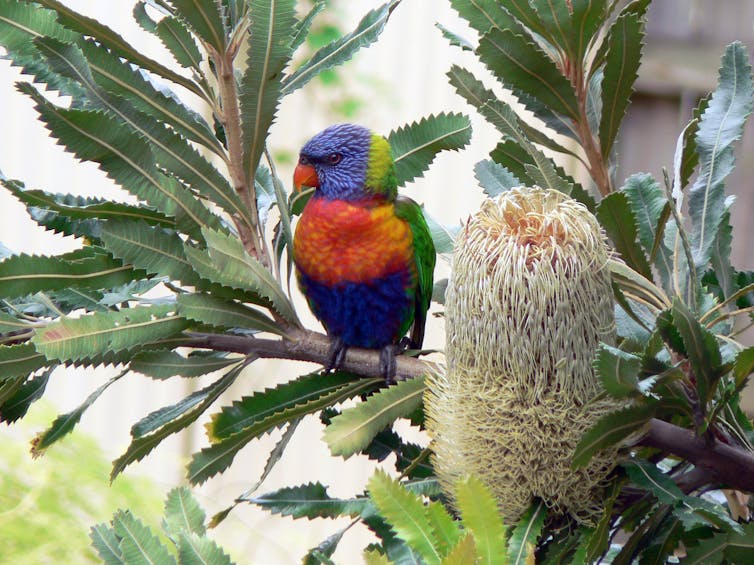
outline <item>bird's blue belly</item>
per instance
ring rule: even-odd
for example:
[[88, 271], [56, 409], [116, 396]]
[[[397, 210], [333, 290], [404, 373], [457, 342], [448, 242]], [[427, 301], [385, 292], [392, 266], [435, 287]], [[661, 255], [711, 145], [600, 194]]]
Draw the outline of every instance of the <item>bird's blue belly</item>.
[[407, 330], [413, 315], [413, 302], [407, 291], [409, 274], [405, 272], [399, 272], [364, 283], [345, 282], [330, 286], [319, 283], [299, 271], [298, 282], [309, 303], [314, 314], [323, 324], [329, 336], [342, 338], [344, 345], [369, 348], [381, 348], [400, 339]]

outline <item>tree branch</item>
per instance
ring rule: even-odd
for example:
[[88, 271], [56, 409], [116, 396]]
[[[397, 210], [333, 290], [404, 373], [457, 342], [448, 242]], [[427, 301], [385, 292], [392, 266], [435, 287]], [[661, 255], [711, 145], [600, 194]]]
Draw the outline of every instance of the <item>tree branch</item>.
[[[285, 339], [266, 339], [235, 335], [194, 333], [189, 334], [194, 340], [185, 345], [189, 347], [204, 348], [246, 354], [253, 354], [261, 358], [276, 358], [312, 362], [324, 366], [328, 362], [331, 340], [326, 335], [306, 330], [292, 330]], [[382, 376], [379, 359], [379, 351], [375, 350], [352, 347], [348, 349], [341, 369], [365, 377], [377, 377]], [[437, 369], [437, 364], [400, 354], [396, 359], [396, 369], [395, 380], [404, 380], [417, 377]]]
[[730, 487], [754, 493], [754, 454], [740, 447], [731, 446], [718, 441], [710, 444], [703, 438], [698, 437], [691, 431], [654, 418], [650, 423], [649, 430], [636, 444], [661, 449], [682, 458], [707, 472], [710, 482], [720, 482]]

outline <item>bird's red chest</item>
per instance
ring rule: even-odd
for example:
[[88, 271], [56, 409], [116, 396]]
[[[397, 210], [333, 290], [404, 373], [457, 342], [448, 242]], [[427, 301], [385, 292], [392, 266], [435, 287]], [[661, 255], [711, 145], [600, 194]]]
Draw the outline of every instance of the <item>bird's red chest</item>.
[[413, 237], [407, 222], [397, 217], [392, 203], [368, 204], [356, 204], [343, 201], [312, 198], [304, 210], [296, 228], [294, 239], [294, 255], [297, 268], [314, 280], [329, 285], [345, 282], [366, 282], [412, 267]]

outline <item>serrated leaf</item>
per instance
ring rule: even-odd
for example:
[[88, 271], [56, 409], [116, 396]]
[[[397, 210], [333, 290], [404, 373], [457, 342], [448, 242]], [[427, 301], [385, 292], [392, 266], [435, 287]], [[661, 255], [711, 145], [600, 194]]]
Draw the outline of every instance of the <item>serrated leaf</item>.
[[392, 565], [386, 554], [381, 553], [378, 549], [374, 548], [372, 549], [365, 549], [362, 555], [364, 560], [364, 565]]
[[322, 375], [318, 373], [313, 373], [256, 393], [251, 396], [245, 396], [228, 406], [223, 407], [221, 411], [213, 416], [208, 431], [210, 439], [216, 442], [230, 437], [275, 414], [301, 404], [305, 404], [322, 396], [334, 393], [344, 387], [358, 383], [353, 376], [347, 373], [337, 372], [332, 374]]
[[602, 108], [599, 132], [601, 150], [604, 158], [609, 157], [621, 123], [627, 109], [640, 64], [644, 33], [641, 17], [633, 13], [624, 13], [618, 17], [609, 29], [608, 46], [605, 62], [602, 93]]
[[175, 217], [180, 227], [198, 237], [200, 226], [217, 224], [217, 218], [213, 215], [176, 180], [163, 174], [157, 169], [152, 151], [148, 144], [136, 134], [127, 130], [118, 120], [100, 111], [58, 108], [49, 103], [30, 85], [23, 83], [18, 86], [19, 90], [33, 98], [41, 119], [53, 135], [80, 159], [99, 163], [100, 168], [114, 181], [164, 214]]
[[178, 552], [181, 565], [233, 565], [230, 557], [212, 540], [206, 537], [200, 536], [195, 533], [182, 532], [178, 537]]
[[29, 321], [19, 319], [0, 310], [0, 334], [8, 332], [22, 332], [30, 330], [32, 326]]
[[183, 242], [177, 233], [165, 230], [157, 226], [150, 226], [143, 222], [121, 221], [108, 221], [102, 228], [101, 236], [104, 247], [116, 257], [149, 273], [168, 277], [172, 281], [179, 281], [188, 285], [197, 285], [199, 278], [184, 255]]
[[738, 535], [734, 534], [729, 535], [728, 540], [728, 544], [725, 550], [725, 555], [726, 559], [733, 563], [746, 563], [754, 559], [754, 523], [750, 522], [742, 525], [743, 533]]
[[428, 519], [425, 514], [425, 508], [420, 498], [406, 490], [399, 482], [391, 478], [379, 469], [369, 480], [367, 486], [369, 496], [379, 511], [399, 537], [405, 541], [411, 548], [417, 551], [428, 564], [440, 564], [442, 556], [438, 553], [436, 540]]
[[606, 392], [615, 398], [625, 398], [639, 391], [639, 374], [641, 367], [641, 358], [637, 356], [604, 343], [600, 343], [597, 350], [593, 364], [595, 372]]
[[710, 538], [699, 541], [696, 545], [692, 545], [684, 544], [686, 552], [684, 557], [681, 562], [684, 565], [715, 565], [723, 562], [723, 555], [727, 545], [727, 535], [715, 532]]
[[204, 230], [203, 234], [208, 246], [207, 252], [186, 245], [185, 251], [193, 267], [203, 278], [222, 285], [241, 290], [251, 290], [269, 300], [276, 311], [287, 320], [298, 325], [299, 321], [294, 309], [284, 291], [269, 271], [258, 261], [248, 254], [239, 240], [231, 236], [211, 230]]
[[507, 560], [507, 550], [504, 524], [498, 510], [497, 503], [489, 488], [474, 477], [470, 476], [457, 482], [455, 486], [456, 503], [460, 512], [464, 528], [472, 534], [474, 538], [480, 565], [504, 565]]
[[[111, 53], [90, 42], [83, 42], [76, 46], [66, 45], [56, 41], [46, 39], [35, 42], [55, 71], [77, 81], [86, 91], [88, 105], [110, 112], [121, 127], [132, 131], [147, 142], [159, 164], [229, 213], [248, 220], [248, 213], [239, 197], [225, 178], [198, 152], [181, 135], [208, 147], [222, 157], [225, 151], [204, 120], [177, 101], [172, 93], [167, 95], [159, 91], [139, 73]], [[162, 121], [170, 125], [175, 131], [166, 128]]]
[[451, 0], [450, 4], [455, 11], [468, 22], [470, 26], [482, 35], [492, 28], [503, 29], [515, 29], [518, 33], [523, 31], [521, 24], [505, 10], [499, 1], [495, 0]]
[[0, 292], [5, 299], [19, 297], [45, 291], [52, 291], [71, 287], [101, 289], [115, 287], [131, 281], [136, 276], [132, 266], [126, 265], [107, 254], [93, 248], [85, 249], [58, 256], [13, 255], [0, 262]]
[[147, 351], [135, 354], [130, 364], [130, 369], [155, 379], [166, 379], [174, 376], [189, 377], [195, 377], [207, 374], [243, 361], [239, 358], [228, 357], [223, 353], [194, 351], [187, 358], [174, 351]]
[[381, 33], [390, 15], [397, 4], [396, 0], [392, 0], [367, 13], [352, 32], [335, 40], [321, 48], [305, 63], [283, 81], [281, 94], [285, 96], [303, 86], [322, 72], [339, 65], [351, 59], [358, 50], [375, 42]]
[[689, 213], [691, 221], [690, 235], [693, 259], [701, 276], [709, 259], [711, 247], [716, 237], [725, 210], [724, 180], [734, 167], [733, 143], [740, 138], [745, 121], [752, 109], [752, 77], [746, 48], [739, 43], [733, 43], [727, 48], [722, 60], [718, 85], [701, 117], [695, 140], [701, 168], [697, 179], [689, 191]]
[[29, 374], [43, 367], [49, 363], [43, 354], [37, 351], [33, 345], [29, 343], [23, 343], [12, 345], [0, 345], [0, 384], [13, 377], [17, 377]]
[[311, 8], [307, 14], [296, 22], [291, 47], [295, 50], [303, 44], [306, 40], [314, 20], [322, 11], [326, 6], [326, 0], [315, 0]]
[[534, 557], [530, 553], [537, 543], [542, 531], [547, 513], [546, 506], [543, 501], [538, 500], [524, 513], [511, 533], [508, 543], [508, 563], [511, 565], [525, 565]]
[[92, 543], [104, 565], [124, 565], [123, 556], [119, 546], [119, 540], [113, 529], [102, 523], [91, 527], [89, 534]]
[[710, 250], [710, 263], [715, 273], [720, 288], [725, 298], [728, 298], [738, 291], [734, 280], [735, 276], [735, 272], [731, 263], [731, 253], [733, 242], [733, 232], [730, 217], [730, 211], [726, 209], [721, 220], [719, 228], [714, 241]]
[[179, 19], [168, 16], [157, 22], [154, 32], [160, 39], [166, 48], [170, 51], [177, 63], [183, 67], [200, 71], [203, 57], [193, 37], [183, 23]]
[[[326, 385], [321, 388], [322, 392], [310, 391], [300, 397], [286, 398], [285, 390], [281, 393], [281, 386], [269, 392], [270, 396], [274, 392], [276, 397], [280, 397], [279, 404], [265, 407], [261, 415], [257, 412], [240, 414], [240, 425], [233, 419], [233, 426], [238, 427], [243, 426], [236, 432], [193, 455], [188, 468], [188, 479], [193, 484], [199, 484], [218, 473], [224, 471], [232, 462], [236, 454], [251, 440], [285, 423], [322, 409], [372, 389], [381, 379], [357, 379], [339, 386], [330, 386], [325, 376], [318, 377]], [[214, 436], [218, 433], [218, 426], [215, 419], [209, 432]]]
[[396, 171], [398, 186], [402, 186], [408, 182], [420, 176], [427, 170], [437, 154], [444, 150], [458, 150], [464, 147], [470, 142], [471, 134], [471, 124], [469, 118], [463, 114], [449, 113], [443, 113], [422, 118], [419, 122], [413, 122], [389, 133], [388, 140], [392, 149]]
[[700, 401], [704, 404], [710, 401], [714, 393], [717, 382], [723, 376], [722, 361], [720, 347], [714, 335], [705, 329], [689, 309], [678, 298], [673, 301], [672, 313], [673, 325], [678, 331], [684, 345], [687, 356], [696, 379], [697, 393]]
[[751, 346], [740, 351], [736, 356], [733, 366], [733, 374], [737, 385], [743, 383], [754, 370], [754, 346]]
[[457, 544], [462, 535], [459, 523], [454, 520], [440, 501], [431, 501], [427, 504], [425, 512], [434, 536], [436, 545], [438, 552], [441, 556], [446, 556]]
[[671, 250], [665, 246], [662, 236], [664, 229], [662, 222], [663, 215], [668, 209], [668, 202], [663, 190], [650, 174], [640, 173], [628, 178], [621, 190], [627, 197], [635, 218], [638, 237], [639, 241], [660, 275], [665, 288], [669, 288], [671, 278], [673, 270], [673, 259]]
[[147, 307], [136, 307], [114, 312], [99, 312], [74, 319], [70, 318], [63, 318], [46, 326], [38, 331], [31, 340], [37, 350], [50, 360], [77, 360], [107, 352], [117, 352], [130, 349], [146, 343], [175, 335], [188, 326], [187, 320], [174, 315], [175, 306], [169, 304]]
[[345, 410], [333, 419], [325, 431], [323, 437], [333, 455], [339, 455], [347, 458], [366, 447], [377, 433], [398, 418], [404, 417], [421, 405], [423, 393], [425, 389], [424, 378], [415, 378], [402, 381], [372, 395], [356, 406]]
[[241, 80], [239, 100], [242, 118], [243, 142], [245, 148], [244, 165], [249, 179], [253, 179], [263, 152], [269, 129], [273, 122], [281, 95], [283, 72], [289, 61], [292, 54], [291, 42], [293, 30], [296, 24], [294, 0], [250, 0], [248, 3], [251, 16], [250, 35], [247, 44], [248, 57], [246, 70]]
[[57, 21], [57, 16], [54, 11], [40, 8], [28, 2], [6, 1], [0, 5], [0, 44], [12, 52], [30, 43], [35, 37], [48, 36], [67, 42], [74, 42], [78, 37], [76, 33], [60, 25]]
[[192, 533], [202, 536], [207, 532], [204, 524], [206, 516], [204, 511], [200, 506], [190, 491], [187, 487], [175, 487], [167, 495], [165, 503], [164, 518], [164, 529], [173, 536], [177, 538], [179, 533]]
[[578, 103], [573, 86], [561, 73], [553, 61], [532, 41], [508, 29], [502, 30], [493, 28], [481, 38], [477, 51], [480, 59], [497, 77], [501, 82], [516, 92], [520, 91], [541, 102], [553, 110], [575, 120], [579, 118]]
[[37, 3], [54, 10], [58, 15], [58, 21], [66, 27], [85, 36], [91, 37], [118, 55], [168, 80], [184, 87], [198, 96], [203, 97], [203, 91], [191, 80], [186, 78], [148, 57], [139, 49], [132, 46], [114, 31], [96, 20], [82, 15], [69, 8], [57, 0], [38, 0]]
[[124, 563], [128, 565], [174, 565], [175, 561], [166, 548], [152, 530], [128, 512], [118, 509], [113, 518], [113, 528], [120, 541], [119, 546], [123, 556]]
[[67, 434], [70, 433], [80, 420], [83, 414], [99, 397], [110, 385], [117, 381], [125, 375], [127, 371], [124, 371], [113, 377], [99, 387], [88, 396], [81, 405], [72, 411], [58, 416], [53, 422], [48, 429], [36, 436], [32, 441], [32, 447], [31, 452], [34, 457], [42, 455], [47, 448]]
[[466, 565], [471, 563], [475, 563], [478, 561], [478, 557], [473, 535], [469, 533], [464, 536], [442, 560], [441, 565]]
[[225, 46], [225, 31], [221, 15], [219, 9], [218, 3], [212, 0], [171, 0], [177, 11], [177, 13], [193, 30], [202, 40], [213, 47], [219, 53], [223, 53]]
[[651, 403], [643, 403], [610, 413], [599, 419], [582, 437], [575, 449], [571, 463], [572, 468], [577, 469], [587, 465], [595, 453], [602, 449], [618, 444], [628, 437], [641, 431], [649, 422], [655, 411], [655, 406]]
[[652, 278], [651, 269], [646, 257], [637, 242], [637, 223], [626, 194], [619, 191], [610, 194], [603, 198], [597, 207], [596, 216], [625, 262], [635, 270], [647, 278]]
[[[0, 422], [12, 423], [24, 417], [32, 403], [42, 397], [53, 368], [48, 368], [43, 372], [26, 380], [22, 378], [18, 378], [16, 385], [11, 386], [9, 391], [3, 390], [4, 393], [0, 399]], [[7, 380], [5, 384], [9, 384]]]
[[337, 518], [345, 516], [355, 517], [370, 512], [374, 511], [368, 499], [364, 497], [359, 498], [339, 499], [330, 497], [325, 486], [318, 482], [292, 487], [287, 487], [252, 498], [244, 499], [249, 502], [263, 508], [271, 513], [283, 516], [290, 516], [296, 519], [304, 517], [309, 519], [320, 518]]
[[55, 194], [37, 190], [26, 190], [21, 182], [14, 180], [7, 180], [0, 178], [0, 182], [21, 202], [25, 205], [32, 219], [44, 228], [68, 235], [84, 236], [98, 241], [101, 233], [102, 220], [116, 219], [143, 221], [151, 225], [158, 225], [168, 228], [175, 228], [175, 220], [158, 212], [142, 206], [136, 206], [95, 198], [89, 198], [71, 194]]
[[477, 163], [474, 168], [475, 177], [486, 194], [490, 197], [496, 196], [515, 187], [522, 186], [522, 182], [510, 171], [502, 165], [490, 160], [484, 160]]
[[269, 332], [284, 336], [286, 332], [270, 318], [260, 311], [236, 302], [208, 294], [184, 294], [177, 297], [178, 313], [186, 318], [217, 327], [228, 328], [238, 328]]
[[113, 462], [113, 467], [111, 473], [111, 482], [131, 463], [142, 459], [163, 440], [170, 435], [183, 429], [192, 423], [235, 381], [242, 367], [232, 369], [221, 378], [199, 391], [193, 393], [175, 405], [166, 407], [153, 412], [135, 425], [132, 429], [132, 435], [133, 439], [126, 452]]

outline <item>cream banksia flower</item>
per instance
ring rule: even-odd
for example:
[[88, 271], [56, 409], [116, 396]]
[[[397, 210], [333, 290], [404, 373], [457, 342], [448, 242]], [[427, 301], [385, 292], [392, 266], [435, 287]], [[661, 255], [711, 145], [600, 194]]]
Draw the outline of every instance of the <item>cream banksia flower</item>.
[[615, 336], [611, 282], [607, 264], [610, 252], [596, 218], [582, 205], [557, 191], [519, 187], [485, 202], [460, 233], [456, 242], [451, 277], [446, 294], [446, 373], [430, 377], [425, 400], [435, 468], [445, 492], [452, 496], [452, 485], [462, 477], [473, 473], [495, 493], [506, 522], [513, 523], [537, 496], [558, 512], [569, 513], [582, 523], [592, 523], [601, 512], [601, 486], [616, 462], [616, 451], [605, 451], [593, 459], [589, 466], [575, 471], [570, 469], [571, 458], [582, 434], [606, 413], [615, 409], [615, 399], [594, 400], [603, 391], [591, 367], [598, 342], [613, 343]]

